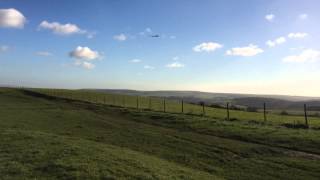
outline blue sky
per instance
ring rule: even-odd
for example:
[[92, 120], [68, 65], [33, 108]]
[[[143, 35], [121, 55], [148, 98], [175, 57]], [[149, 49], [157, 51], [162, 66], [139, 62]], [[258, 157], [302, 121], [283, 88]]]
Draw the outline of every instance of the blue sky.
[[[230, 0], [219, 1], [205, 0], [169, 0], [137, 0], [83, 1], [60, 0], [54, 1], [44, 0], [12, 1], [0, 1], [0, 84], [39, 87], [68, 88], [119, 88], [145, 90], [194, 90], [214, 92], [303, 95], [308, 96], [320, 96], [319, 68], [320, 64], [320, 28], [319, 24], [320, 14], [320, 2], [316, 0], [297, 1], [291, 0], [276, 1]], [[156, 35], [160, 37], [150, 37]]]

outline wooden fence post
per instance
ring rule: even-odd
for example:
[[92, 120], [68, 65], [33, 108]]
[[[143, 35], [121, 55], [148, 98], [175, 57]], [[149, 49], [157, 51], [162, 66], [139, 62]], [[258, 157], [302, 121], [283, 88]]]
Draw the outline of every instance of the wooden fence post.
[[230, 120], [229, 105], [229, 103], [227, 103], [227, 120]]
[[309, 128], [308, 120], [307, 115], [307, 108], [305, 103], [304, 105], [304, 109], [305, 123], [306, 127]]
[[139, 97], [137, 95], [136, 100], [136, 109], [139, 109]]
[[181, 107], [182, 109], [181, 108], [183, 114], [184, 112], [184, 101], [182, 99], [181, 103]]
[[149, 110], [153, 109], [151, 107], [151, 97], [149, 97]]
[[268, 121], [267, 120], [266, 113], [266, 103], [263, 104], [264, 116], [264, 122]]
[[163, 108], [164, 112], [166, 112], [166, 101], [164, 97], [163, 104], [164, 107]]
[[202, 113], [204, 117], [205, 115], [205, 105], [206, 104], [202, 103], [202, 109], [203, 113]]

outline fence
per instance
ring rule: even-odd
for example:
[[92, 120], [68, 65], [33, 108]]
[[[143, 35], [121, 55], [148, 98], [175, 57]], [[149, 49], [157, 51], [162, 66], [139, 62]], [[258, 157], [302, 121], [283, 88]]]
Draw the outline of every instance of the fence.
[[173, 113], [180, 113], [193, 115], [206, 116], [219, 119], [234, 120], [246, 120], [252, 122], [279, 124], [294, 127], [308, 128], [311, 126], [316, 128], [320, 128], [320, 118], [314, 117], [308, 117], [307, 106], [305, 103], [303, 108], [304, 116], [279, 115], [267, 112], [267, 104], [263, 103], [263, 107], [262, 112], [250, 112], [231, 109], [230, 103], [226, 103], [225, 108], [217, 108], [206, 106], [204, 102], [199, 105], [195, 104], [186, 103], [182, 100], [174, 100], [156, 97], [135, 96], [101, 93], [93, 91], [71, 90], [43, 89], [33, 89], [33, 91], [51, 96], [59, 97], [68, 99], [79, 100], [94, 103], [129, 108], [133, 108], [141, 110], [146, 110]]

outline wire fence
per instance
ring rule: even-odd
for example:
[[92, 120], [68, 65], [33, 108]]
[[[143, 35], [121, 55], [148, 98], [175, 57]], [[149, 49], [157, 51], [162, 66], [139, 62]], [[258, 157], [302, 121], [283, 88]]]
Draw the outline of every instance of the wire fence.
[[183, 99], [179, 100], [175, 100], [166, 98], [126, 95], [102, 93], [93, 91], [75, 90], [44, 89], [43, 89], [32, 89], [31, 91], [43, 94], [50, 96], [68, 99], [83, 101], [93, 103], [102, 104], [127, 108], [134, 108], [140, 110], [145, 110], [170, 113], [179, 113], [192, 115], [205, 116], [232, 121], [241, 120], [245, 120], [252, 123], [279, 124], [285, 126], [295, 128], [313, 128], [320, 129], [320, 118], [318, 117], [308, 116], [308, 108], [306, 104], [302, 107], [303, 115], [294, 115], [282, 114], [282, 115], [269, 112], [267, 104], [263, 103], [261, 112], [250, 112], [242, 110], [236, 110], [231, 108], [232, 103], [226, 103], [226, 105], [222, 107], [212, 107], [208, 106], [204, 103], [194, 104], [184, 102]]

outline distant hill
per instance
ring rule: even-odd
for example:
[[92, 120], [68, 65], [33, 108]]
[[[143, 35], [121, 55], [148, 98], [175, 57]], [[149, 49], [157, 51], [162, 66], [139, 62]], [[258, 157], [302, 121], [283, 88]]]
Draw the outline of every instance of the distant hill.
[[238, 105], [249, 107], [253, 107], [262, 108], [264, 102], [265, 103], [266, 103], [269, 108], [276, 109], [284, 109], [297, 110], [301, 110], [304, 104], [307, 104], [309, 110], [314, 110], [319, 111], [320, 109], [320, 100], [312, 100], [294, 101], [286, 100], [273, 98], [253, 97], [247, 97], [243, 98], [237, 98], [233, 99], [233, 102]]
[[134, 90], [112, 89], [89, 89], [89, 90], [108, 93], [112, 93], [128, 95], [139, 96], [162, 97], [173, 99], [183, 99], [187, 102], [194, 103], [204, 102], [209, 105], [214, 104], [219, 105], [223, 105], [227, 102], [230, 102], [235, 105], [247, 107], [251, 107], [262, 108], [264, 101], [268, 106], [268, 108], [277, 109], [290, 109], [294, 110], [303, 108], [303, 104], [307, 104], [309, 110], [320, 110], [320, 97], [289, 96], [285, 95], [266, 95], [246, 94], [224, 93], [215, 93], [195, 91], [138, 91]]

